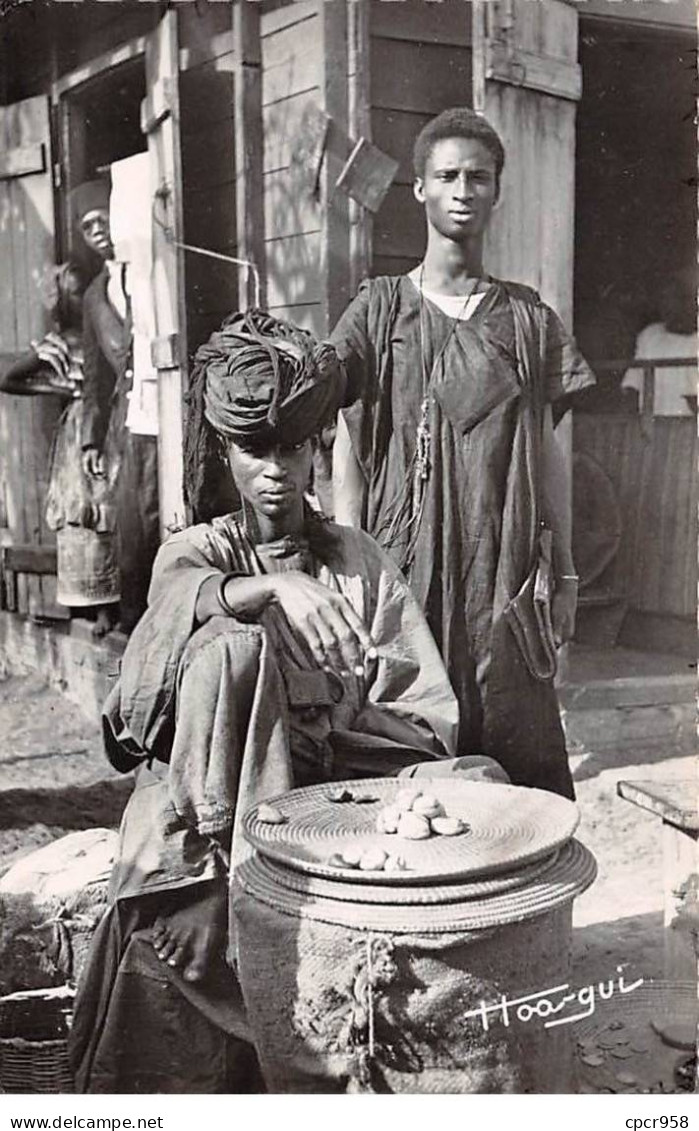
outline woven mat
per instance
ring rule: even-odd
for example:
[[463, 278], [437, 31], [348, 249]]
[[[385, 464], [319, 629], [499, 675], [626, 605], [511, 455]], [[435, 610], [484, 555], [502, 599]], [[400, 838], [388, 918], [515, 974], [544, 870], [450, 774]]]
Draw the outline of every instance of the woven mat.
[[[367, 873], [348, 868], [338, 868], [328, 863], [330, 857], [350, 846], [377, 846], [403, 857], [407, 866], [406, 872], [371, 872], [372, 884], [452, 882], [498, 874], [549, 855], [572, 837], [579, 820], [577, 807], [570, 801], [546, 791], [492, 783], [457, 782], [452, 779], [432, 779], [428, 791], [438, 797], [449, 816], [457, 816], [469, 826], [469, 830], [455, 837], [433, 836], [426, 840], [412, 841], [376, 832], [376, 819], [381, 808], [394, 800], [407, 783], [393, 777], [305, 787], [268, 801], [286, 817], [284, 824], [271, 824], [258, 820], [258, 806], [246, 813], [243, 824], [244, 836], [263, 854], [301, 872], [354, 883], [367, 883]], [[365, 802], [331, 800], [343, 788]]]
[[[395, 934], [438, 935], [499, 927], [545, 914], [571, 901], [592, 883], [597, 872], [593, 855], [577, 840], [572, 840], [553, 856], [538, 876], [523, 886], [443, 904], [427, 903], [420, 899], [420, 888], [414, 890], [414, 903], [392, 903], [392, 896], [401, 889], [384, 887], [384, 903], [364, 902], [362, 886], [335, 884], [335, 888], [354, 893], [354, 899], [321, 896], [316, 890], [317, 880], [312, 877], [293, 875], [292, 871], [274, 867], [262, 857], [253, 857], [236, 870], [235, 883], [239, 889], [282, 914], [367, 931], [383, 931]], [[284, 886], [289, 880], [295, 887]]]
[[503, 873], [491, 878], [452, 883], [408, 884], [404, 883], [388, 886], [384, 883], [373, 884], [371, 871], [363, 873], [364, 882], [360, 885], [300, 872], [264, 856], [258, 856], [260, 871], [273, 883], [278, 883], [287, 890], [341, 901], [398, 905], [421, 905], [455, 903], [480, 900], [524, 886], [548, 874], [564, 848], [555, 850], [548, 856], [531, 864], [522, 866], [511, 873]]

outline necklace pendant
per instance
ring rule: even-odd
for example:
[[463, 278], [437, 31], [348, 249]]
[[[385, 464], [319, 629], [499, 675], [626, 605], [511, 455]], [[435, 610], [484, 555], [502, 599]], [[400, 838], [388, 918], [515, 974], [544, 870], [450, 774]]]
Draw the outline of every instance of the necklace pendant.
[[416, 434], [417, 449], [416, 453], [417, 459], [416, 467], [417, 477], [423, 481], [429, 479], [431, 438], [429, 426], [429, 401], [426, 397], [421, 404], [421, 415]]

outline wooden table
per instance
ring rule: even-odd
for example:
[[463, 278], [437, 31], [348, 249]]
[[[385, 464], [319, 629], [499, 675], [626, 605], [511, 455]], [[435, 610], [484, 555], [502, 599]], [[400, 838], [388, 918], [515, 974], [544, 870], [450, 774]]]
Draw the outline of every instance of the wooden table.
[[[664, 977], [670, 983], [697, 982], [697, 942], [699, 935], [699, 779], [682, 779], [673, 781], [620, 781], [617, 785], [618, 794], [624, 799], [656, 815], [662, 820], [663, 831], [664, 948]], [[664, 1021], [653, 1026], [668, 1044], [694, 1051], [696, 1046], [696, 1023], [678, 1021], [674, 1023]]]

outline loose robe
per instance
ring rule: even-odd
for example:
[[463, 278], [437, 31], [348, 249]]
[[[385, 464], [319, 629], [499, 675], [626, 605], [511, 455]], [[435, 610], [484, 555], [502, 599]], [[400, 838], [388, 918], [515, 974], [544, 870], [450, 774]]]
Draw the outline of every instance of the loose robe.
[[[514, 783], [546, 788], [572, 797], [572, 786], [553, 684], [531, 675], [502, 612], [524, 583], [536, 559], [540, 511], [536, 481], [540, 474], [543, 406], [594, 381], [593, 376], [557, 317], [530, 288], [493, 281], [470, 319], [455, 322], [420, 293], [414, 283], [406, 277], [379, 277], [362, 285], [331, 337], [347, 369], [349, 390], [344, 415], [354, 451], [367, 482], [365, 528], [402, 566], [440, 649], [459, 702], [461, 717], [459, 754], [486, 753], [501, 763]], [[421, 516], [409, 510], [423, 398], [428, 397], [430, 468]]]
[[[175, 892], [214, 880], [249, 851], [240, 833], [240, 820], [251, 804], [296, 785], [391, 773], [418, 762], [454, 754], [459, 712], [442, 661], [414, 598], [393, 562], [364, 533], [327, 523], [321, 528], [322, 560], [313, 538], [253, 547], [235, 515], [173, 535], [156, 558], [147, 611], [129, 641], [118, 682], [104, 706], [104, 734], [110, 760], [123, 771], [138, 767], [137, 787], [124, 815], [111, 893], [112, 910], [99, 929], [79, 990], [70, 1048], [81, 1091], [174, 1090], [178, 1076], [166, 1070], [167, 1055], [150, 1056], [164, 1015], [181, 1079], [180, 1024], [194, 1025], [193, 1004], [204, 1043], [217, 1048], [217, 1030], [241, 1035], [243, 1013], [234, 974], [221, 963], [205, 983], [192, 985], [156, 957], [143, 931]], [[202, 583], [229, 573], [244, 575], [302, 568], [349, 601], [372, 635], [378, 654], [375, 662], [366, 661], [364, 675], [333, 676], [320, 671], [279, 608], [269, 607], [255, 624], [217, 615], [198, 628], [194, 613]], [[193, 1090], [212, 1090], [212, 1078], [197, 1062], [185, 1083]], [[229, 951], [234, 954], [235, 922], [229, 919]], [[140, 1017], [137, 1033], [130, 1018]]]
[[131, 361], [133, 331], [130, 310], [124, 321], [110, 302], [107, 291], [109, 274], [106, 265], [86, 289], [83, 307], [84, 351], [85, 355], [83, 395], [82, 448], [94, 447], [101, 451], [106, 448], [119, 455], [119, 467], [115, 493], [121, 599], [120, 620], [125, 631], [130, 632], [145, 609], [152, 565], [159, 545], [157, 440], [153, 436], [134, 434], [126, 426], [129, 394], [132, 382]]

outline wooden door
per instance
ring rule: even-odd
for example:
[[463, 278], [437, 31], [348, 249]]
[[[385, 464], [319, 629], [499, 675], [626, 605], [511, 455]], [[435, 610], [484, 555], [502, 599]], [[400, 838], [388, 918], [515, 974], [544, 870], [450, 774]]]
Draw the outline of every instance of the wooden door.
[[578, 14], [574, 7], [561, 0], [475, 0], [473, 25], [474, 55], [474, 107], [485, 115], [502, 137], [507, 153], [502, 186], [502, 206], [495, 212], [486, 243], [486, 265], [493, 274], [535, 286], [570, 328], [572, 317], [576, 105], [582, 90], [581, 69], [577, 62]]
[[[578, 11], [563, 0], [474, 0], [473, 25], [473, 80], [474, 108], [482, 112], [500, 134], [507, 152], [501, 187], [501, 205], [495, 210], [485, 241], [485, 264], [491, 274], [534, 286], [571, 329], [573, 314], [574, 202], [575, 170], [575, 116], [582, 89], [581, 69], [578, 63]], [[572, 413], [567, 413], [556, 429], [572, 480]]]
[[155, 30], [146, 37], [146, 97], [141, 108], [141, 127], [147, 136], [151, 165], [151, 187], [153, 202], [153, 279], [156, 331], [157, 336], [152, 345], [152, 361], [158, 373], [159, 449], [159, 490], [161, 533], [163, 537], [186, 524], [183, 490], [183, 432], [187, 358], [183, 250], [177, 245], [183, 241], [178, 61], [177, 11], [169, 10]]
[[[22, 353], [49, 328], [49, 315], [42, 302], [46, 274], [55, 262], [54, 215], [49, 107], [47, 97], [39, 96], [0, 109], [0, 354]], [[61, 409], [55, 397], [21, 397], [5, 395], [0, 396], [0, 543], [7, 545], [50, 543], [54, 540], [44, 521], [51, 441]], [[22, 575], [18, 579], [18, 612], [41, 613], [55, 602], [55, 581]]]

